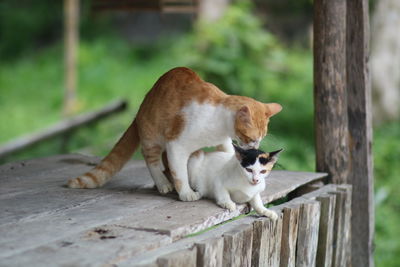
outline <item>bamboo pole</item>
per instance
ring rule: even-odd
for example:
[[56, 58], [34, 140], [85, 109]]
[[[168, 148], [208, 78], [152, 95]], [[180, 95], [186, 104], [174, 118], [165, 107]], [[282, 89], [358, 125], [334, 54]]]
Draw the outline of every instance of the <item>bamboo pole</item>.
[[64, 0], [64, 41], [65, 45], [64, 52], [65, 75], [63, 114], [67, 116], [71, 115], [76, 107], [77, 76], [77, 50], [79, 39], [79, 0]]

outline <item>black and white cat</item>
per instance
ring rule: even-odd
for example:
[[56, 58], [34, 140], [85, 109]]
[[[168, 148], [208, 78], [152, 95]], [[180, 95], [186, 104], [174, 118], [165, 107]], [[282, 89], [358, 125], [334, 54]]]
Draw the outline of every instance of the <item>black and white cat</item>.
[[218, 151], [210, 152], [198, 151], [192, 154], [188, 163], [188, 169], [190, 186], [204, 197], [215, 199], [218, 205], [232, 211], [236, 209], [236, 203], [240, 204], [249, 202], [251, 206], [259, 215], [266, 216], [272, 219], [277, 219], [277, 213], [264, 207], [261, 199], [260, 194], [265, 188], [265, 180], [274, 166], [278, 159], [278, 155], [283, 149], [268, 153], [255, 149], [243, 149], [237, 146], [233, 145], [229, 151]]

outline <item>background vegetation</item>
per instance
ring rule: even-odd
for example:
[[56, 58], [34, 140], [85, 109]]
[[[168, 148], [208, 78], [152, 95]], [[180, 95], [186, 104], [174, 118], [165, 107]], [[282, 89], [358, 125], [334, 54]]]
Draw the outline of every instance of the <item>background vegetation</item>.
[[[113, 99], [122, 98], [129, 100], [130, 109], [126, 112], [89, 127], [78, 130], [70, 138], [68, 146], [63, 145], [63, 138], [57, 138], [5, 159], [10, 161], [54, 154], [78, 152], [101, 156], [106, 154], [131, 121], [144, 96], [159, 76], [171, 68], [178, 66], [188, 66], [198, 71], [203, 78], [216, 84], [226, 92], [253, 97], [261, 101], [280, 102], [285, 109], [271, 120], [269, 134], [261, 146], [266, 150], [285, 148], [279, 163], [283, 169], [314, 171], [312, 52], [297, 43], [288, 45], [263, 28], [261, 21], [251, 13], [251, 7], [247, 2], [232, 6], [222, 20], [217, 23], [200, 22], [195, 24], [192, 31], [172, 38], [163, 38], [151, 44], [132, 44], [123, 39], [114, 31], [108, 18], [89, 19], [86, 1], [82, 13], [81, 34], [82, 38], [79, 48], [79, 78], [78, 107], [80, 112], [90, 111], [103, 106]], [[53, 1], [25, 2], [27, 9], [16, 8], [14, 1], [2, 1], [0, 5], [0, 35], [2, 39], [0, 48], [0, 144], [25, 134], [42, 129], [62, 119], [63, 75], [63, 49], [61, 41], [61, 7]], [[396, 194], [400, 163], [400, 122], [392, 122], [374, 128], [374, 154], [376, 189], [376, 266], [396, 266], [400, 259], [400, 227], [400, 195]], [[48, 9], [48, 3], [56, 12], [42, 12]]]

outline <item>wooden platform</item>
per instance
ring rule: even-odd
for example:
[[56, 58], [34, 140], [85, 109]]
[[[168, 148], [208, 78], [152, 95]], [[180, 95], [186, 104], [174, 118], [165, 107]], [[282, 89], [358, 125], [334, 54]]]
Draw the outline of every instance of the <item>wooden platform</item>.
[[[67, 180], [82, 173], [92, 167], [100, 159], [79, 155], [61, 155], [42, 159], [7, 164], [0, 167], [0, 266], [52, 266], [57, 265], [80, 266], [110, 264], [133, 264], [132, 259], [157, 248], [165, 246], [192, 234], [225, 221], [247, 211], [247, 207], [241, 204], [236, 212], [230, 212], [219, 207], [211, 201], [182, 202], [177, 200], [177, 194], [160, 195], [153, 187], [153, 183], [143, 161], [132, 161], [108, 184], [104, 188], [88, 190], [80, 189], [69, 189], [64, 186]], [[267, 181], [267, 188], [263, 195], [264, 201], [269, 202], [285, 196], [295, 189], [306, 184], [323, 178], [326, 174], [282, 171], [274, 171]]]

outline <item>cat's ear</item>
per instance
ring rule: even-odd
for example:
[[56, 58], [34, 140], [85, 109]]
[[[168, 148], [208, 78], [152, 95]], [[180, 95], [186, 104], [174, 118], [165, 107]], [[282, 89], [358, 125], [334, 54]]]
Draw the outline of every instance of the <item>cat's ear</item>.
[[243, 106], [237, 111], [236, 116], [236, 118], [243, 123], [247, 125], [251, 125], [251, 119], [250, 108], [249, 110], [248, 106]]
[[242, 158], [243, 149], [233, 143], [232, 144], [235, 150], [235, 153], [236, 157], [239, 161], [243, 159]]
[[275, 164], [277, 162], [280, 152], [284, 151], [282, 150], [284, 149], [280, 149], [272, 152], [269, 152], [270, 162], [271, 162]]
[[282, 110], [282, 106], [280, 104], [276, 103], [267, 103], [266, 105], [265, 103], [266, 109], [266, 116], [269, 117], [270, 117], [278, 113]]

